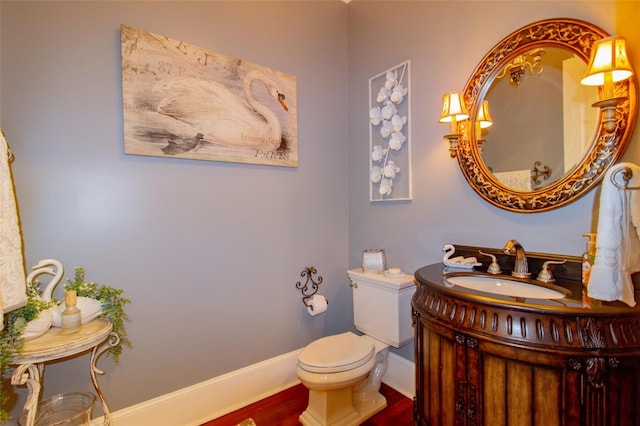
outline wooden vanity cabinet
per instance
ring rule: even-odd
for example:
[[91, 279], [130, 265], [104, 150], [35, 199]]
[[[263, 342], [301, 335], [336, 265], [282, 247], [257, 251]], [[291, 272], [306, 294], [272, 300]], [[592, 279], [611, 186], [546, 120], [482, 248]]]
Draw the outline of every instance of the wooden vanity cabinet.
[[[461, 425], [628, 426], [640, 426], [640, 316], [636, 308], [613, 308], [600, 311], [583, 309], [546, 309], [500, 303], [488, 298], [469, 296], [436, 283], [442, 282], [442, 267], [429, 270], [424, 268], [415, 273], [419, 283], [412, 302], [415, 326], [416, 394], [414, 413], [416, 425], [442, 426]], [[431, 273], [434, 282], [425, 280]]]

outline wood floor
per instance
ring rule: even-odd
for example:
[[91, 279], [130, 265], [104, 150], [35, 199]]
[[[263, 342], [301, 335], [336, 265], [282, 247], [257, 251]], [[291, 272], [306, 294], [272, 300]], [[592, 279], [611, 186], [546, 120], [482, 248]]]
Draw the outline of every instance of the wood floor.
[[[201, 426], [233, 426], [251, 417], [258, 426], [299, 426], [298, 416], [306, 409], [308, 401], [308, 390], [300, 384], [277, 394], [219, 418], [206, 423]], [[380, 392], [387, 398], [387, 407], [382, 411], [365, 422], [362, 426], [413, 426], [413, 401], [383, 383]]]

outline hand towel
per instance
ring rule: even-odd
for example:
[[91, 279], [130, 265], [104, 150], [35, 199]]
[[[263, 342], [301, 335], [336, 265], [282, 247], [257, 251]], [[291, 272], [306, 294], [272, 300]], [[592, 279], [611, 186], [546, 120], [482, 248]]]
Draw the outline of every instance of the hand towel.
[[603, 179], [600, 200], [600, 210], [598, 219], [595, 262], [592, 269], [588, 285], [588, 295], [593, 298], [607, 301], [618, 300], [622, 301], [630, 306], [635, 306], [634, 288], [631, 279], [631, 274], [640, 270], [640, 239], [632, 217], [632, 190], [626, 190], [615, 185], [612, 180], [612, 175], [620, 186], [624, 183], [619, 178], [622, 167], [629, 167], [640, 180], [640, 167], [631, 163], [619, 163], [609, 169]]
[[527, 192], [532, 191], [532, 187], [531, 170], [526, 169], [522, 170], [519, 170], [507, 172], [497, 172], [493, 174], [501, 183], [510, 188], [514, 190]]
[[637, 220], [636, 218], [640, 213], [640, 198], [637, 193], [640, 189], [631, 189], [640, 187], [640, 166], [632, 163], [624, 163], [624, 167], [628, 167], [631, 171], [632, 175], [630, 179], [626, 184], [627, 189], [624, 192], [626, 205], [625, 214], [623, 218], [623, 233], [626, 237], [624, 251], [625, 256], [622, 270], [629, 274], [629, 286], [623, 288], [623, 300], [634, 300], [634, 288], [630, 278], [631, 274], [640, 271], [640, 230], [636, 224]]
[[630, 206], [632, 222], [640, 236], [640, 175], [637, 171], [638, 166], [634, 164], [630, 168], [633, 174], [628, 182], [625, 183], [628, 188], [635, 188], [633, 189], [629, 189], [628, 191], [630, 195]]
[[[3, 133], [0, 128], [0, 314], [6, 313], [25, 305], [27, 301], [24, 262], [22, 255], [22, 242], [13, 183], [9, 162], [9, 148]], [[0, 322], [0, 329], [3, 327]]]

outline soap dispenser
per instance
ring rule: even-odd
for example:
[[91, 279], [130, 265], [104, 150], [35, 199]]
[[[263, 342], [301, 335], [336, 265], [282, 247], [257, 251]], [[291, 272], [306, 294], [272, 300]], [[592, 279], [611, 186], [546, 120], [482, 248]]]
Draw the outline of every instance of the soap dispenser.
[[589, 238], [586, 250], [582, 256], [582, 298], [583, 306], [587, 308], [592, 308], [594, 303], [593, 299], [588, 296], [588, 291], [587, 289], [592, 267], [595, 261], [596, 247], [596, 233], [586, 233], [582, 236]]

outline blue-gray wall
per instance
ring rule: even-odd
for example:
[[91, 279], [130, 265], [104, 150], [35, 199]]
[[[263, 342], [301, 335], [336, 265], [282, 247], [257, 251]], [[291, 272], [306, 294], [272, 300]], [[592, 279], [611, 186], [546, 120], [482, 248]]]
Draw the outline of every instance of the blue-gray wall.
[[[347, 65], [347, 6], [339, 2], [113, 2], [2, 1], [1, 123], [16, 158], [13, 167], [29, 268], [42, 258], [57, 257], [66, 267], [70, 278], [76, 265], [86, 267], [87, 279], [120, 287], [133, 302], [127, 309], [133, 321], [127, 326], [134, 349], [124, 351], [118, 367], [104, 357], [99, 364], [108, 372], [100, 381], [113, 411], [296, 349], [325, 334], [348, 330], [351, 322], [346, 271], [348, 266], [347, 161], [348, 114]], [[299, 168], [288, 168], [125, 155], [123, 151], [120, 57], [120, 24], [125, 24], [295, 75], [298, 87]], [[88, 358], [47, 366], [44, 395], [92, 388], [87, 372]], [[303, 268], [314, 265], [323, 277], [322, 293], [332, 302], [328, 314], [312, 318], [307, 314], [295, 285]]]
[[[640, 3], [612, 1], [599, 2], [585, 1], [542, 2], [538, 1], [440, 1], [386, 2], [356, 1], [349, 4], [349, 263], [352, 268], [359, 264], [361, 249], [379, 247], [385, 249], [389, 264], [411, 271], [442, 259], [441, 247], [448, 242], [501, 248], [508, 239], [517, 238], [527, 250], [578, 255], [586, 249], [586, 239], [580, 235], [595, 228], [594, 211], [597, 191], [592, 191], [574, 203], [549, 212], [533, 214], [518, 214], [499, 209], [484, 201], [469, 187], [458, 167], [457, 160], [449, 158], [448, 143], [442, 139], [450, 127], [438, 123], [442, 96], [445, 92], [462, 90], [481, 59], [501, 39], [522, 26], [540, 19], [568, 17], [589, 21], [611, 33], [627, 36], [635, 68], [640, 70], [640, 35], [632, 23], [640, 17]], [[369, 203], [368, 198], [368, 78], [408, 59], [412, 60], [412, 118], [413, 202]], [[640, 162], [640, 150], [637, 130], [623, 159]], [[395, 352], [413, 360], [413, 344]], [[513, 144], [521, 142], [516, 136]]]
[[[351, 300], [344, 270], [358, 266], [363, 248], [385, 247], [390, 264], [410, 271], [440, 259], [443, 242], [500, 246], [509, 238], [518, 238], [528, 250], [579, 254], [585, 245], [581, 234], [591, 229], [595, 196], [592, 192], [574, 204], [546, 213], [522, 215], [502, 211], [481, 200], [466, 184], [442, 139], [447, 127], [437, 123], [442, 92], [461, 90], [483, 54], [508, 33], [533, 20], [562, 16], [585, 19], [629, 38], [632, 58], [640, 58], [640, 37], [635, 30], [639, 9], [635, 2], [354, 1], [347, 5], [337, 1], [145, 1], [1, 1], [0, 6], [0, 123], [15, 154], [14, 170], [28, 267], [45, 257], [59, 258], [72, 276], [73, 266], [85, 266], [88, 279], [121, 287], [131, 299], [129, 333], [135, 348], [124, 352], [119, 366], [104, 358], [100, 363], [108, 375], [99, 379], [114, 411], [304, 346], [319, 336], [352, 329]], [[297, 169], [123, 155], [119, 38], [119, 24], [125, 24], [297, 75], [300, 161]], [[414, 201], [370, 204], [368, 200], [368, 78], [409, 58], [412, 62]], [[47, 367], [44, 395], [91, 388], [86, 372], [87, 357]], [[326, 315], [311, 318], [306, 314], [295, 286], [302, 268], [314, 264], [324, 278], [321, 291], [332, 301]], [[624, 159], [640, 162], [640, 149], [636, 135]], [[412, 360], [413, 344], [396, 352]]]

